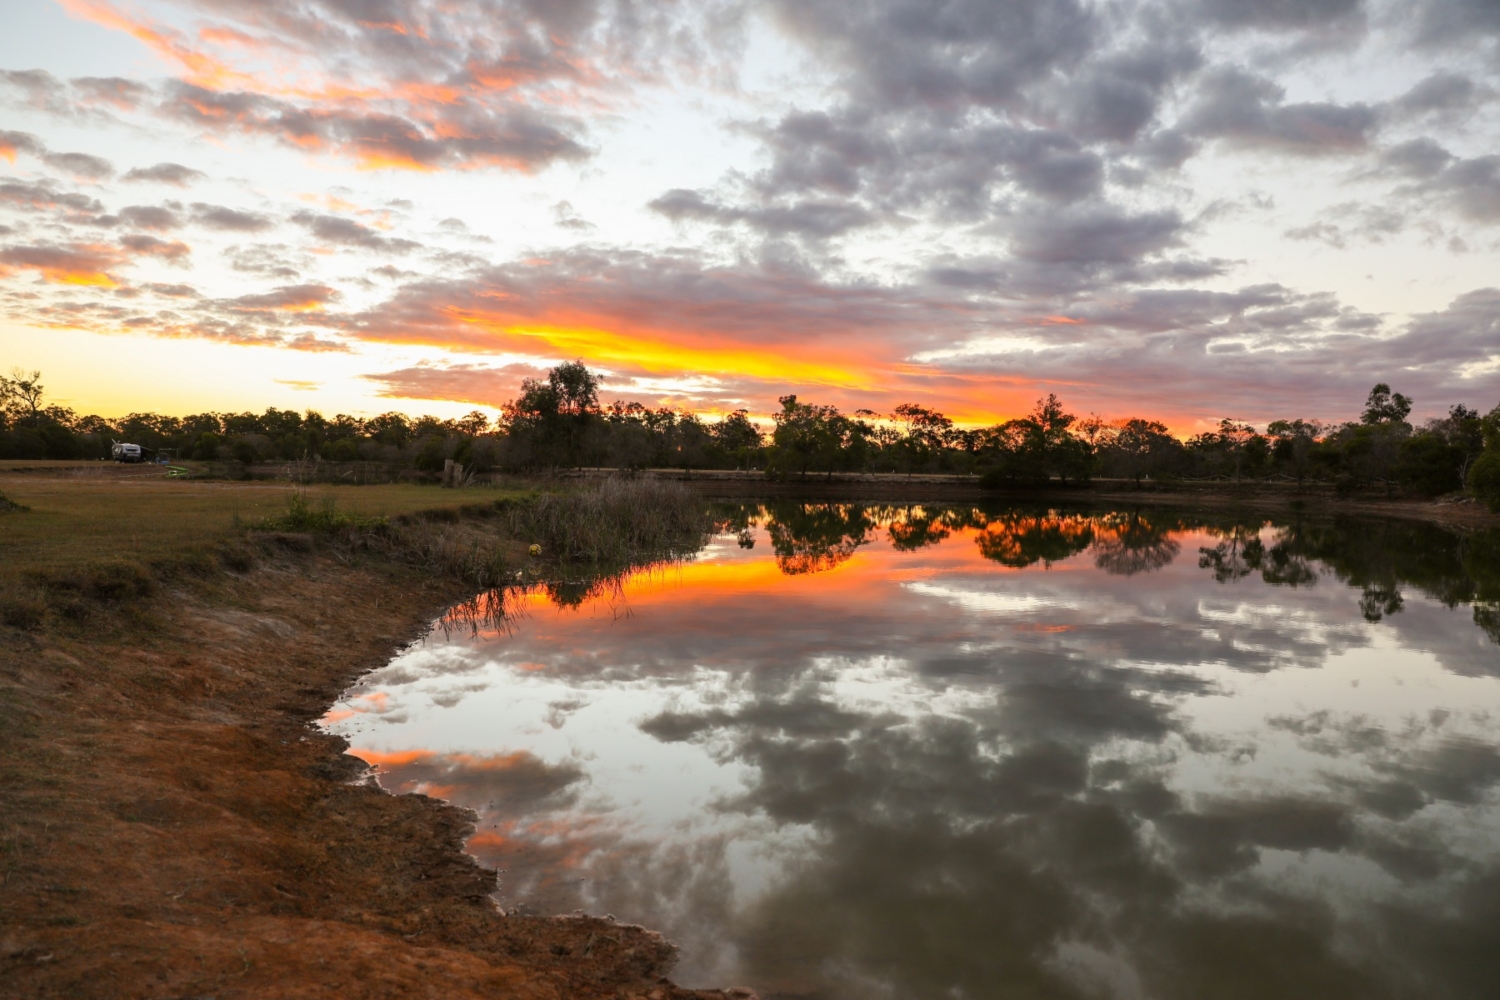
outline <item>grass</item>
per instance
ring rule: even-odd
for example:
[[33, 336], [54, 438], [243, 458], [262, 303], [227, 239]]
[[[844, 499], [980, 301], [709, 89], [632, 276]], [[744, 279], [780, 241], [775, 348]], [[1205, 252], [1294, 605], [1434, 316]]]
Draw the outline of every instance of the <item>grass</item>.
[[[21, 629], [39, 629], [52, 617], [82, 621], [101, 605], [150, 597], [163, 579], [187, 575], [207, 578], [222, 569], [246, 572], [271, 550], [308, 551], [327, 544], [349, 554], [362, 552], [401, 561], [429, 575], [458, 579], [480, 590], [514, 586], [519, 568], [528, 585], [545, 584], [571, 591], [649, 561], [679, 557], [699, 546], [712, 526], [704, 503], [679, 484], [652, 480], [604, 480], [565, 493], [457, 491], [410, 485], [299, 487], [273, 483], [184, 480], [109, 468], [82, 474], [65, 471], [8, 476], [3, 485], [13, 501], [30, 509], [0, 512], [0, 622]], [[540, 560], [527, 554], [533, 543], [541, 547]]]
[[[116, 475], [78, 476], [31, 474], [4, 477], [0, 485], [8, 499], [31, 510], [0, 514], [0, 584], [33, 571], [70, 572], [110, 561], [152, 566], [204, 552], [247, 527], [291, 514], [289, 501], [298, 493], [285, 483], [173, 480], [160, 475]], [[425, 510], [453, 497], [433, 487], [407, 485], [323, 486], [303, 495], [311, 516], [318, 517], [330, 501], [336, 510], [352, 518], [390, 517]]]

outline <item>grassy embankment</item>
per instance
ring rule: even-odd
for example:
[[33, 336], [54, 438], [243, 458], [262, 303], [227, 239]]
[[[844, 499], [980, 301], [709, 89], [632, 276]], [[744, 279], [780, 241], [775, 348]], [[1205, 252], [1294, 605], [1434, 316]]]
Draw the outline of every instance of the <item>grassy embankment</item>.
[[391, 487], [320, 491], [292, 504], [285, 485], [181, 482], [108, 472], [93, 477], [33, 474], [0, 478], [0, 490], [28, 510], [0, 512], [0, 587], [9, 621], [0, 624], [0, 974], [8, 995], [104, 997], [691, 996], [659, 980], [672, 950], [652, 934], [605, 920], [502, 917], [485, 901], [494, 879], [460, 851], [470, 820], [461, 811], [419, 796], [389, 796], [362, 781], [342, 742], [310, 727], [347, 683], [420, 634], [442, 608], [515, 571], [545, 581], [558, 565], [524, 555], [529, 541], [582, 563], [691, 545], [703, 521], [699, 502], [661, 484], [613, 487], [567, 496]]

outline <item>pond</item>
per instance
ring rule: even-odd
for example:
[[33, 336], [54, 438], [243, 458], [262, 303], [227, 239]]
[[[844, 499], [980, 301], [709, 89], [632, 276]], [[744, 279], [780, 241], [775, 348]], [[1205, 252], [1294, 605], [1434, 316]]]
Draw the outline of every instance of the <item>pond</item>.
[[353, 688], [325, 719], [393, 792], [421, 791], [474, 809], [480, 818], [468, 850], [500, 872], [497, 899], [508, 911], [606, 914], [659, 929], [683, 948], [675, 979], [687, 986], [750, 986], [764, 997], [1331, 998], [1500, 997], [1500, 538], [1410, 522], [1354, 520], [1269, 521], [1131, 512], [786, 504], [726, 509], [720, 532], [694, 558], [591, 588], [537, 587], [514, 598], [508, 627], [471, 630], [456, 617]]

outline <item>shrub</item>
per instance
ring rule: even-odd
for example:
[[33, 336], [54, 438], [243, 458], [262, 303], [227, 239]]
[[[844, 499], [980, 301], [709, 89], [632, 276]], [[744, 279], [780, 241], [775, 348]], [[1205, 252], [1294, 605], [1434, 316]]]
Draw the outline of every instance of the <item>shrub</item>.
[[1496, 512], [1500, 512], [1500, 449], [1492, 447], [1485, 450], [1470, 469], [1468, 477], [1468, 486], [1475, 496]]
[[386, 526], [388, 519], [366, 517], [339, 510], [333, 497], [327, 497], [316, 507], [311, 503], [307, 494], [300, 490], [295, 490], [289, 495], [287, 512], [283, 515], [267, 517], [258, 526], [261, 530], [292, 533], [327, 534], [347, 529], [377, 529]]

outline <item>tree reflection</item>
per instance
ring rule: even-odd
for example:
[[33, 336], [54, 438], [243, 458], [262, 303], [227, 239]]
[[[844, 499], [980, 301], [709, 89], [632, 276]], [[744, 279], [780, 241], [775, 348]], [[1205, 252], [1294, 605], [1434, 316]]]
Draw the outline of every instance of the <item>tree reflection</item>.
[[1044, 514], [1007, 514], [992, 520], [974, 537], [983, 557], [1013, 568], [1024, 568], [1040, 562], [1045, 566], [1064, 560], [1088, 548], [1096, 538], [1092, 519], [1081, 516], [1048, 512]]
[[778, 503], [768, 506], [766, 526], [778, 566], [786, 575], [799, 575], [827, 571], [848, 560], [860, 545], [865, 544], [874, 524], [863, 504], [824, 504]]
[[1161, 569], [1174, 561], [1182, 546], [1170, 536], [1172, 531], [1181, 529], [1181, 523], [1174, 519], [1149, 519], [1136, 512], [1125, 515], [1110, 515], [1102, 519], [1093, 548], [1095, 566], [1112, 575], [1128, 576]]

